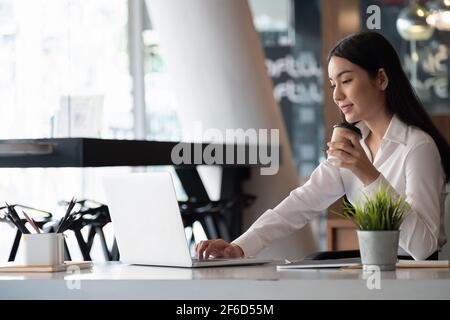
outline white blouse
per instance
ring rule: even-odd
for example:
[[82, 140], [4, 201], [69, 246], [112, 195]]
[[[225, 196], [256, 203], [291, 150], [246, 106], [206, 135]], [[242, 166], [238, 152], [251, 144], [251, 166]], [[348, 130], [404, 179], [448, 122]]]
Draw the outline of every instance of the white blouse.
[[[268, 210], [243, 234], [233, 242], [239, 245], [247, 256], [253, 256], [268, 245], [275, 239], [286, 236], [299, 229], [345, 194], [351, 203], [363, 203], [364, 193], [371, 198], [381, 183], [392, 188], [397, 195], [405, 196], [411, 208], [401, 226], [399, 244], [403, 250], [417, 260], [425, 259], [438, 250], [447, 242], [444, 227], [445, 177], [438, 150], [432, 138], [426, 133], [416, 127], [406, 125], [394, 114], [373, 162], [376, 169], [381, 173], [377, 179], [366, 187], [350, 170], [333, 166], [326, 159], [315, 169], [310, 178], [304, 185], [295, 189], [279, 204], [273, 209]], [[364, 123], [360, 122], [358, 126], [363, 134], [360, 142], [368, 157], [372, 161], [370, 151], [364, 141], [370, 131]]]

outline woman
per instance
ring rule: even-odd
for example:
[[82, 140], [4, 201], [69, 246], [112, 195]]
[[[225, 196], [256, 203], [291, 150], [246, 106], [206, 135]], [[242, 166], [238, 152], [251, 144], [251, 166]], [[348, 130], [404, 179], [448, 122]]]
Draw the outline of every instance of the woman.
[[242, 235], [230, 244], [220, 239], [200, 242], [197, 246], [198, 258], [221, 257], [241, 257], [254, 255], [273, 241], [303, 227], [308, 221], [344, 195], [354, 204], [365, 194], [371, 197], [380, 184], [389, 185], [397, 195], [405, 196], [411, 208], [401, 227], [399, 254], [406, 254], [417, 260], [423, 260], [434, 255], [445, 244], [444, 217], [445, 185], [450, 179], [450, 149], [446, 141], [434, 126], [411, 86], [403, 70], [398, 56], [391, 44], [380, 34], [373, 32], [363, 32], [348, 36], [338, 43], [331, 51], [328, 58], [328, 71], [334, 103], [340, 108], [346, 122], [353, 123], [362, 131], [362, 139], [352, 134], [346, 136], [352, 143], [328, 142], [327, 155], [337, 157], [337, 162], [324, 161], [317, 167], [306, 184], [296, 189], [275, 208], [266, 212]]

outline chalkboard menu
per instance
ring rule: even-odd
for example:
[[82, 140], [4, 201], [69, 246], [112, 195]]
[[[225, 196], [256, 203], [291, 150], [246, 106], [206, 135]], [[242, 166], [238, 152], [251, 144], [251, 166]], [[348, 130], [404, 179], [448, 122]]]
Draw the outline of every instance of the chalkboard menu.
[[[418, 59], [417, 66], [417, 80], [416, 91], [428, 112], [433, 115], [450, 114], [449, 85], [449, 62], [450, 32], [435, 30], [432, 37], [428, 40], [416, 42]], [[374, 4], [380, 6], [381, 24], [381, 29], [377, 31], [384, 35], [394, 46], [400, 57], [403, 67], [411, 80], [411, 71], [414, 63], [411, 57], [411, 47], [409, 42], [401, 38], [396, 28], [396, 21], [400, 12], [408, 3], [400, 5], [396, 4], [386, 4], [382, 1], [375, 1], [361, 0], [361, 30], [367, 30], [366, 21], [368, 14], [366, 13], [367, 7]]]
[[301, 176], [309, 176], [317, 166], [323, 154], [322, 147], [324, 143], [323, 108], [323, 92], [322, 88], [323, 80], [321, 61], [320, 26], [320, 17], [318, 1], [294, 1], [295, 23], [295, 44], [291, 46], [271, 46], [265, 48], [267, 70], [273, 81], [274, 97], [280, 106], [298, 169]]

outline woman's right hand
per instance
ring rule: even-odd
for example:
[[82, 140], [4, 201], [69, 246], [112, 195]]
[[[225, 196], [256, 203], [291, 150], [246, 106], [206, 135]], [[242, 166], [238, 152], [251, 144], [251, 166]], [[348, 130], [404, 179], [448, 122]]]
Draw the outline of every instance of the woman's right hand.
[[241, 247], [236, 244], [229, 243], [221, 239], [217, 239], [213, 240], [200, 241], [196, 246], [196, 254], [198, 259], [208, 259], [209, 257], [220, 258], [240, 258], [244, 257], [244, 253]]

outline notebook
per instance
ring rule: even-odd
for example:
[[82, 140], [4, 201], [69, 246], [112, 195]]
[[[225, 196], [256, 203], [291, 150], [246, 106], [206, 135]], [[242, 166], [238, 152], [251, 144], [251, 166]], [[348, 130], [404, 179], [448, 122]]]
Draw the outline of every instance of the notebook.
[[356, 266], [361, 266], [361, 258], [347, 258], [345, 259], [336, 259], [316, 260], [312, 260], [306, 259], [298, 261], [291, 262], [287, 261], [283, 264], [277, 265], [277, 270], [296, 269], [320, 268], [336, 268]]
[[[277, 266], [277, 270], [294, 269], [322, 268], [334, 268], [357, 269], [361, 269], [362, 266], [360, 258], [350, 258], [346, 259], [340, 259], [318, 260], [310, 260], [306, 259], [301, 261], [289, 262], [289, 261], [284, 264]], [[405, 260], [399, 260], [396, 265], [397, 268], [450, 268], [450, 260], [429, 260], [425, 261]]]
[[[399, 260], [396, 264], [396, 268], [450, 268], [450, 261], [448, 260], [418, 260], [420, 261], [412, 260]], [[345, 266], [346, 269], [361, 269], [363, 265], [358, 265], [356, 266]]]
[[88, 261], [78, 262], [67, 261], [63, 264], [59, 265], [30, 266], [20, 265], [14, 262], [11, 262], [0, 264], [0, 273], [17, 273], [36, 272], [40, 273], [41, 272], [58, 272], [70, 270], [72, 268], [87, 269], [92, 267], [92, 262]]

